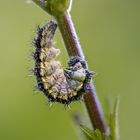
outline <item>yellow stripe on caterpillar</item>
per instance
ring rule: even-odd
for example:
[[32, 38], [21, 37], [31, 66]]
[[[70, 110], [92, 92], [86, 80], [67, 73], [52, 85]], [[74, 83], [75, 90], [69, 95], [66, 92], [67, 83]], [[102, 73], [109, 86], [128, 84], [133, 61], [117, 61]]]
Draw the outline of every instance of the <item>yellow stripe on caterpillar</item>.
[[46, 50], [48, 51], [45, 51], [44, 53], [44, 49], [40, 49], [42, 50], [43, 50], [42, 52], [41, 50], [40, 59], [42, 61], [47, 61], [48, 62], [54, 59], [60, 54], [60, 50], [53, 47], [50, 48]]
[[52, 75], [45, 77], [47, 76], [42, 77], [42, 82], [45, 84], [46, 88], [47, 89], [48, 89], [54, 85], [57, 81], [58, 79], [62, 78], [62, 80], [64, 76], [63, 75], [63, 71], [64, 70], [60, 69], [58, 70], [54, 73]]

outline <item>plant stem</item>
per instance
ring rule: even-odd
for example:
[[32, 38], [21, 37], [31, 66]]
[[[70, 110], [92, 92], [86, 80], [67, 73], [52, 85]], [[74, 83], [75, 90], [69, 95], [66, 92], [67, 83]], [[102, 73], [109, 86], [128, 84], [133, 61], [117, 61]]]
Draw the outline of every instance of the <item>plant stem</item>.
[[84, 55], [81, 48], [80, 44], [78, 40], [78, 38], [76, 34], [75, 28], [74, 27], [69, 13], [67, 12], [64, 13], [64, 14], [57, 17], [56, 18], [57, 22], [63, 38], [65, 45], [65, 46], [70, 57], [73, 56], [77, 56], [77, 55], [83, 58], [84, 58]]
[[[79, 56], [83, 58], [84, 58], [84, 55], [79, 42], [78, 39], [77, 35], [74, 28], [73, 23], [70, 16], [69, 12], [65, 12], [64, 14], [56, 17], [56, 19], [58, 23], [59, 28], [61, 32], [65, 45], [66, 48], [69, 55], [69, 57], [74, 56]], [[89, 90], [87, 92], [84, 97], [84, 101], [89, 115], [90, 117], [91, 122], [94, 129], [98, 129], [103, 132], [107, 134], [108, 132], [107, 125], [106, 127], [105, 123], [102, 110], [98, 99], [96, 93], [95, 89], [93, 85], [93, 84], [92, 80], [88, 86]], [[88, 69], [88, 66], [87, 67]]]

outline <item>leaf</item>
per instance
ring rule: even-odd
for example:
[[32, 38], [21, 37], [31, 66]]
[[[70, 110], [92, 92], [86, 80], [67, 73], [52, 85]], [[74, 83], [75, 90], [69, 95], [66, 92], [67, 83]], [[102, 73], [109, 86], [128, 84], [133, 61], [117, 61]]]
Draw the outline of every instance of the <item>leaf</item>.
[[87, 139], [88, 140], [92, 140], [92, 136], [93, 130], [91, 130], [88, 128], [82, 125], [80, 125], [80, 127], [83, 133]]
[[119, 140], [119, 136], [120, 138], [119, 133], [119, 126], [118, 122], [119, 124], [118, 119], [118, 115], [119, 101], [120, 101], [119, 97], [118, 97], [115, 102], [114, 107], [113, 113], [111, 114], [110, 115], [110, 125], [109, 123], [110, 129], [110, 140]]
[[91, 130], [88, 128], [82, 125], [80, 125], [80, 127], [85, 136], [86, 136], [87, 140], [109, 140], [109, 139], [104, 133], [100, 132], [101, 131], [97, 129], [95, 130]]
[[103, 104], [104, 115], [107, 122], [108, 124], [110, 121], [110, 114], [112, 107], [111, 109], [112, 105], [111, 101], [112, 101], [110, 97], [105, 97]]

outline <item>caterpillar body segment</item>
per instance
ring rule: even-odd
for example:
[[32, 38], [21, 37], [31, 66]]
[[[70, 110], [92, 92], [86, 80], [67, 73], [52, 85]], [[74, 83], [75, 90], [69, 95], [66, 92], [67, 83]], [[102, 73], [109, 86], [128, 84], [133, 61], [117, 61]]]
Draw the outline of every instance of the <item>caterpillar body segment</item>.
[[58, 102], [67, 105], [73, 101], [80, 100], [82, 96], [85, 92], [84, 93], [84, 88], [85, 84], [89, 82], [91, 78], [91, 74], [90, 73], [85, 67], [86, 65], [84, 60], [77, 56], [71, 58], [68, 63], [68, 67], [64, 69], [62, 67], [61, 62], [56, 60], [60, 53], [59, 49], [53, 47], [54, 44], [53, 39], [57, 26], [56, 22], [52, 20], [50, 22], [37, 29], [37, 34], [34, 40], [35, 50], [34, 55], [35, 63], [34, 70], [33, 70], [35, 77], [36, 75], [38, 89], [42, 91], [48, 98], [49, 102]]
[[46, 62], [42, 63], [41, 61], [40, 66], [40, 74], [43, 76], [48, 76], [55, 72], [57, 69], [61, 67], [61, 63], [58, 61], [54, 61], [51, 63]]

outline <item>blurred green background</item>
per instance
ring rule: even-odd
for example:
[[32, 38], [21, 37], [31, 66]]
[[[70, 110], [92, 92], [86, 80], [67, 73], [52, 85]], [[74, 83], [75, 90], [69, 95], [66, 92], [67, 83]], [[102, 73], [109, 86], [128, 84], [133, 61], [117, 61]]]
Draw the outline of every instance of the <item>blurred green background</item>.
[[[34, 4], [27, 4], [26, 0], [1, 1], [0, 2], [0, 140], [78, 140], [79, 138], [76, 132], [76, 128], [71, 118], [72, 112], [78, 111], [83, 112], [83, 105], [79, 103], [74, 103], [71, 105], [72, 111], [65, 110], [63, 106], [55, 103], [51, 109], [48, 108], [46, 98], [41, 94], [34, 95], [35, 78], [29, 77], [30, 72], [29, 71], [33, 66], [33, 62], [31, 59], [30, 54], [32, 50], [32, 40], [34, 36], [37, 25], [47, 22], [50, 18], [46, 13]], [[71, 14], [84, 52], [89, 65], [90, 69], [95, 71], [97, 74], [94, 79], [97, 92], [101, 102], [103, 104], [105, 97], [114, 100], [117, 95], [120, 95], [121, 100], [119, 114], [120, 112], [120, 122], [121, 140], [139, 140], [140, 138], [139, 128], [140, 122], [140, 63], [140, 0], [74, 0], [73, 6]], [[56, 47], [60, 48], [63, 54], [60, 58], [65, 66], [67, 58], [67, 55], [62, 43], [60, 33], [57, 31], [56, 40]]]

